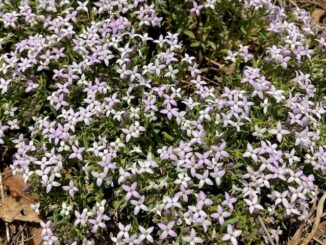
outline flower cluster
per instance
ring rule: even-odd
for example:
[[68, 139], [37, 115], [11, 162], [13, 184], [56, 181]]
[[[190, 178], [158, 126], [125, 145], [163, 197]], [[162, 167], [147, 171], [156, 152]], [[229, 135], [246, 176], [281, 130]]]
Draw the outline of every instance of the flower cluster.
[[[114, 244], [157, 244], [161, 242], [194, 244], [207, 243], [269, 242], [257, 219], [265, 220], [270, 237], [277, 242], [283, 237], [280, 227], [285, 222], [304, 220], [310, 208], [309, 203], [318, 196], [318, 181], [322, 180], [326, 172], [326, 150], [324, 117], [325, 99], [322, 95], [324, 79], [325, 51], [325, 36], [317, 25], [311, 24], [308, 13], [298, 8], [290, 13], [266, 0], [224, 0], [184, 1], [108, 0], [90, 1], [42, 0], [30, 1], [22, 0], [14, 6], [8, 2], [0, 3], [0, 148], [13, 155], [11, 167], [14, 173], [20, 174], [41, 197], [39, 210], [49, 221], [41, 223], [44, 244], [53, 244], [57, 239], [66, 244], [93, 244], [97, 241], [110, 239]], [[231, 28], [233, 17], [228, 16], [228, 11], [233, 11], [247, 28], [242, 30], [247, 37], [237, 39], [237, 28]], [[180, 7], [190, 23], [185, 35], [181, 31], [185, 26], [169, 9], [171, 5]], [[216, 27], [222, 31], [217, 35], [200, 33]], [[190, 43], [193, 38], [198, 38], [203, 44]], [[204, 27], [210, 20], [212, 27]]]

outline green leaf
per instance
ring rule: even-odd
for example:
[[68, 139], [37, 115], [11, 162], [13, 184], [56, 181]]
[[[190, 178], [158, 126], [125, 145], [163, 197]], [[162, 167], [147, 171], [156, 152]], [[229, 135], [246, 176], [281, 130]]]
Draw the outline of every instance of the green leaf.
[[241, 32], [246, 35], [247, 33], [247, 31], [243, 28], [245, 27], [240, 27]]
[[193, 32], [189, 30], [187, 30], [183, 31], [184, 34], [193, 39], [195, 39], [195, 36]]
[[211, 42], [213, 41], [209, 41], [207, 42], [210, 47], [214, 50], [216, 50], [217, 47], [216, 47], [215, 43]]
[[174, 141], [174, 137], [173, 137], [166, 132], [163, 132], [163, 134], [164, 138], [165, 138], [170, 141]]
[[129, 202], [123, 202], [119, 207], [120, 211], [121, 211], [127, 207], [128, 203]]
[[86, 135], [85, 134], [82, 138], [84, 146], [84, 147], [88, 148], [89, 145], [88, 142]]
[[239, 168], [244, 165], [243, 164], [243, 163], [238, 163], [232, 167], [235, 169]]
[[199, 47], [200, 45], [200, 43], [199, 42], [195, 42], [190, 45], [192, 47]]
[[240, 219], [237, 217], [235, 217], [226, 221], [221, 225], [221, 229], [224, 230], [227, 226], [229, 224], [234, 224]]
[[53, 106], [50, 106], [50, 109], [52, 113], [56, 116], [57, 116], [57, 112]]
[[203, 34], [202, 39], [203, 42], [205, 42], [208, 36], [208, 34]]

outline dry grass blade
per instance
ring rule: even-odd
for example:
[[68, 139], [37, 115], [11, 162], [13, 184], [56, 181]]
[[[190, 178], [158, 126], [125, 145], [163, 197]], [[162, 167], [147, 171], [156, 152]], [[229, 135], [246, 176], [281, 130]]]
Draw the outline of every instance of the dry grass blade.
[[26, 222], [23, 227], [20, 223], [19, 225], [18, 228], [19, 226], [19, 231], [13, 236], [11, 240], [10, 245], [21, 245], [22, 243], [22, 245], [25, 243], [21, 241], [24, 241], [20, 239], [19, 238], [23, 236], [24, 238], [24, 231], [26, 227]]
[[275, 245], [275, 244], [268, 231], [261, 217], [259, 216], [258, 215], [258, 219], [260, 223], [263, 228], [263, 229], [266, 234], [269, 241], [271, 245]]
[[318, 204], [317, 208], [316, 215], [314, 222], [314, 224], [312, 230], [304, 240], [303, 239], [302, 245], [307, 245], [313, 238], [318, 228], [319, 223], [323, 213], [324, 203], [326, 199], [326, 193], [324, 193]]
[[[326, 198], [326, 194], [325, 192], [319, 201], [317, 206], [316, 203], [316, 199], [310, 211], [305, 220], [288, 243], [290, 245], [307, 245], [313, 240], [319, 244], [326, 244], [326, 222], [320, 223], [323, 216], [324, 205]], [[313, 224], [310, 232], [307, 231], [309, 227], [311, 227], [312, 222]]]
[[301, 240], [303, 240], [302, 235], [304, 231], [307, 227], [309, 222], [314, 219], [314, 213], [316, 212], [317, 202], [317, 194], [314, 200], [313, 204], [307, 216], [302, 224], [296, 232], [288, 243], [288, 245], [297, 245], [301, 244]]
[[319, 24], [322, 16], [325, 15], [326, 11], [322, 9], [315, 9], [311, 14], [311, 22], [315, 24]]

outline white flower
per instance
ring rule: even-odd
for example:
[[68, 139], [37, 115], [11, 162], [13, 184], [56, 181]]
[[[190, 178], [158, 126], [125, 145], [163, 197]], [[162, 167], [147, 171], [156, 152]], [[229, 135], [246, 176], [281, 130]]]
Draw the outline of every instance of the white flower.
[[266, 114], [269, 106], [268, 98], [264, 99], [263, 103], [260, 103], [260, 105], [263, 109], [263, 113]]
[[120, 231], [119, 232], [117, 235], [117, 239], [124, 238], [130, 237], [129, 236], [129, 230], [131, 229], [131, 225], [129, 224], [125, 226], [121, 223], [119, 223], [118, 226]]
[[229, 60], [233, 62], [234, 64], [236, 61], [236, 57], [237, 57], [239, 53], [237, 52], [233, 52], [230, 50], [226, 51], [228, 52], [228, 55], [223, 59], [228, 60]]
[[254, 136], [258, 138], [262, 138], [264, 133], [266, 132], [266, 128], [259, 128], [256, 124], [255, 127], [255, 131], [251, 134]]
[[227, 227], [227, 234], [225, 234], [222, 238], [223, 241], [227, 241], [230, 240], [233, 245], [237, 245], [238, 243], [237, 239], [236, 238], [241, 235], [242, 231], [240, 230], [234, 230], [233, 226], [229, 224]]
[[258, 154], [260, 150], [258, 149], [253, 149], [252, 145], [249, 143], [247, 143], [247, 149], [245, 153], [244, 152], [243, 157], [250, 157], [256, 162], [258, 161], [258, 157], [257, 153]]
[[69, 205], [69, 207], [64, 201], [62, 204], [62, 211], [61, 209], [60, 213], [63, 217], [64, 215], [67, 216], [68, 216], [73, 209], [73, 207]]
[[248, 204], [249, 208], [249, 212], [252, 214], [253, 213], [257, 210], [263, 210], [264, 208], [259, 204], [258, 203], [258, 196], [256, 195], [254, 195], [252, 199], [253, 200], [245, 199], [243, 200]]
[[211, 121], [210, 111], [211, 109], [212, 108], [208, 107], [204, 110], [199, 111], [200, 116], [198, 120], [201, 122], [205, 120], [210, 121]]
[[181, 238], [190, 245], [194, 245], [198, 243], [202, 243], [205, 241], [201, 238], [196, 236], [196, 232], [192, 227], [191, 231], [190, 236], [186, 236]]
[[141, 234], [138, 238], [138, 239], [140, 243], [145, 239], [149, 242], [152, 243], [154, 242], [153, 237], [151, 235], [152, 231], [153, 233], [154, 227], [150, 227], [147, 229], [142, 226], [139, 226], [139, 230], [141, 233]]
[[209, 185], [213, 185], [213, 182], [210, 180], [209, 175], [209, 171], [207, 170], [201, 175], [202, 174], [197, 174], [195, 175], [197, 179], [198, 179], [200, 180], [199, 185], [200, 190], [205, 184]]
[[282, 140], [282, 136], [291, 133], [287, 130], [283, 130], [282, 127], [281, 123], [278, 120], [277, 127], [276, 129], [272, 129], [268, 131], [269, 133], [277, 136], [277, 139], [280, 143]]
[[40, 214], [39, 210], [40, 206], [40, 205], [39, 201], [38, 203], [32, 204], [29, 206], [38, 214]]
[[138, 121], [137, 121], [128, 128], [130, 129], [124, 129], [126, 128], [121, 129], [126, 135], [126, 142], [129, 142], [132, 137], [134, 138], [138, 138], [140, 135], [140, 133], [145, 131], [145, 128], [141, 126], [140, 125]]

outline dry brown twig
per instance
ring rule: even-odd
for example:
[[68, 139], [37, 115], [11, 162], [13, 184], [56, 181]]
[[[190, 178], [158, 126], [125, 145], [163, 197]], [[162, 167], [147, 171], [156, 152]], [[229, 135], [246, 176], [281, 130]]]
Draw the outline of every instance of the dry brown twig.
[[219, 84], [212, 80], [203, 76], [202, 78], [216, 85], [220, 85]]
[[289, 0], [285, 1], [291, 4], [297, 8], [299, 8], [295, 1], [291, 0]]
[[258, 216], [258, 220], [260, 223], [263, 229], [266, 234], [269, 241], [271, 245], [275, 245], [275, 244], [267, 229], [267, 228], [264, 223], [261, 217], [262, 216]]
[[320, 222], [323, 212], [324, 205], [326, 198], [326, 192], [325, 192], [319, 202], [317, 208], [316, 212], [316, 216], [314, 220], [314, 224], [312, 229], [310, 233], [308, 235], [304, 240], [302, 243], [302, 245], [307, 245], [312, 239], [318, 228], [318, 226]]
[[19, 226], [19, 231], [17, 232], [16, 233], [12, 239], [11, 238], [11, 242], [10, 245], [22, 244], [22, 245], [25, 243], [19, 240], [21, 239], [18, 238], [23, 237], [24, 237], [23, 232], [24, 234], [24, 230], [26, 227], [26, 222], [23, 227], [20, 223]]
[[313, 204], [308, 214], [302, 224], [296, 232], [291, 239], [288, 244], [291, 245], [299, 245], [301, 240], [304, 239], [301, 236], [302, 233], [304, 229], [307, 225], [308, 221], [309, 223], [311, 218], [312, 220], [314, 217], [313, 215], [316, 210], [317, 202], [317, 193], [314, 200]]
[[20, 240], [19, 244], [24, 245], [24, 239], [25, 241], [24, 234], [24, 229], [20, 223], [19, 227], [21, 231], [21, 242]]
[[[326, 191], [320, 199], [317, 206], [317, 197], [314, 201], [314, 203], [311, 209], [302, 225], [299, 228], [291, 239], [288, 244], [291, 245], [307, 245], [313, 240], [314, 240], [320, 244], [324, 244], [325, 245], [325, 242], [321, 241], [316, 235], [321, 221], [321, 218], [326, 214], [323, 212], [324, 208], [324, 204], [326, 200]], [[311, 230], [308, 234], [307, 236], [303, 236], [304, 230], [305, 232], [308, 226], [309, 228], [312, 224], [312, 228]]]
[[38, 236], [41, 234], [42, 230], [41, 231], [37, 233], [32, 236], [29, 237], [22, 241], [25, 242], [29, 241]]

